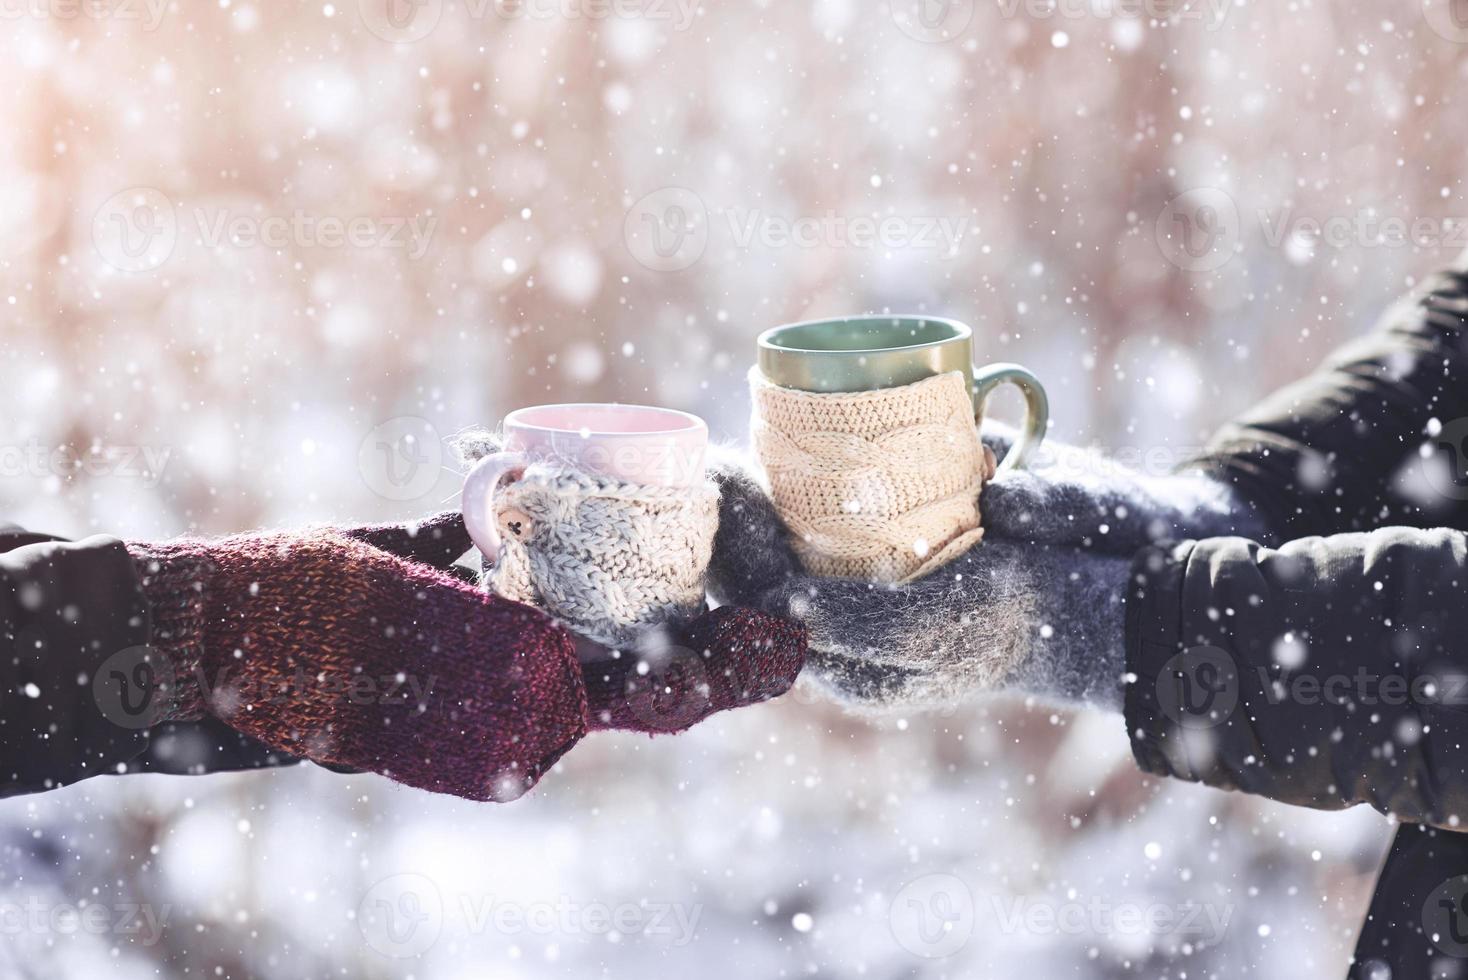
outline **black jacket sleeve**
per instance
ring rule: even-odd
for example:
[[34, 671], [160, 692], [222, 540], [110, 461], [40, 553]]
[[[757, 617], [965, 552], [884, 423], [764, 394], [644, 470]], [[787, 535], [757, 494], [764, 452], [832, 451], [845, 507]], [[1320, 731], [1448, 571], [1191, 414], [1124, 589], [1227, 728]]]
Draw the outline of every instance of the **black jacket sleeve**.
[[1372, 332], [1336, 352], [1321, 369], [1269, 397], [1215, 434], [1204, 458], [1193, 463], [1237, 485], [1261, 510], [1279, 540], [1391, 526], [1468, 528], [1468, 259], [1466, 255], [1455, 267], [1426, 278], [1419, 288], [1389, 309]]
[[112, 770], [139, 755], [148, 744], [145, 732], [112, 723], [93, 694], [92, 682], [101, 666], [116, 653], [147, 644], [148, 634], [147, 608], [126, 548], [117, 539], [96, 537], [73, 544], [15, 530], [0, 535], [0, 706], [0, 793], [8, 795], [50, 788]]
[[1293, 804], [1332, 809], [1364, 802], [1404, 820], [1451, 828], [1468, 825], [1468, 535], [1461, 531], [1390, 528], [1373, 532], [1302, 539], [1275, 549], [1232, 537], [1146, 551], [1138, 557], [1127, 607], [1128, 685], [1125, 714], [1136, 760], [1146, 771], [1252, 793]]
[[129, 699], [137, 692], [126, 687], [150, 639], [151, 617], [131, 558], [121, 540], [99, 536], [73, 543], [8, 527], [0, 528], [0, 796], [34, 792], [65, 785], [97, 774], [144, 771], [195, 772], [258, 767], [293, 761], [214, 721], [144, 728], [133, 720], [147, 716], [129, 710]]
[[[1191, 464], [1233, 483], [1258, 507], [1273, 535], [1268, 543], [1396, 525], [1468, 529], [1468, 257], [1467, 253], [1386, 312], [1373, 332], [1337, 352], [1321, 369], [1265, 400], [1215, 435], [1205, 456]], [[1133, 661], [1147, 676], [1129, 696], [1128, 716], [1139, 761], [1151, 771], [1176, 773], [1320, 806], [1342, 806], [1357, 798], [1425, 813], [1444, 806], [1434, 779], [1419, 793], [1409, 766], [1427, 764], [1444, 784], [1460, 779], [1455, 753], [1433, 756], [1429, 749], [1456, 744], [1461, 705], [1424, 706], [1420, 712], [1389, 706], [1407, 742], [1426, 739], [1426, 748], [1400, 744], [1371, 707], [1305, 705], [1292, 717], [1273, 709], [1262, 723], [1260, 752], [1249, 754], [1243, 718], [1217, 733], [1229, 758], [1209, 758], [1215, 734], [1197, 718], [1187, 728], [1169, 719], [1157, 701], [1154, 672], [1164, 672], [1173, 714], [1185, 696], [1204, 697], [1200, 682], [1218, 687], [1229, 660], [1208, 661], [1204, 649], [1167, 663], [1190, 648], [1185, 635], [1233, 633], [1241, 608], [1215, 607], [1220, 621], [1200, 630], [1183, 610], [1184, 581], [1191, 577], [1191, 596], [1203, 594], [1196, 577], [1221, 566], [1246, 571], [1245, 564], [1224, 560], [1225, 546], [1210, 544], [1197, 556], [1186, 545], [1176, 556], [1152, 555], [1142, 565], [1147, 591], [1173, 598], [1135, 602], [1130, 625]], [[1468, 895], [1468, 835], [1408, 824], [1401, 828], [1381, 874], [1350, 973], [1353, 978], [1427, 976], [1443, 955], [1468, 956], [1468, 939], [1447, 949], [1424, 931], [1425, 910], [1443, 881], [1461, 881]], [[1334, 594], [1327, 617], [1348, 606], [1353, 599], [1333, 578], [1310, 593], [1294, 584], [1271, 583], [1272, 625], [1320, 615], [1321, 592]], [[1322, 650], [1319, 643], [1307, 646], [1307, 661], [1393, 660], [1406, 655], [1394, 648]], [[1398, 643], [1413, 647], [1415, 625], [1398, 622], [1369, 631], [1377, 638], [1390, 630]], [[1467, 899], [1462, 913], [1441, 924], [1441, 935], [1468, 937]], [[1340, 743], [1322, 748], [1316, 726], [1329, 722], [1340, 716]], [[1256, 678], [1237, 677], [1244, 701], [1267, 701]], [[1301, 651], [1293, 634], [1280, 647], [1284, 659], [1291, 662]], [[1425, 713], [1444, 728], [1415, 735]], [[1239, 580], [1225, 576], [1219, 593], [1240, 589]], [[1302, 767], [1293, 779], [1284, 774], [1294, 760]], [[1364, 558], [1353, 544], [1345, 564]], [[1439, 635], [1429, 641], [1436, 650], [1446, 646]], [[1311, 679], [1297, 697], [1308, 699]]]
[[[1424, 931], [1425, 909], [1444, 880], [1468, 882], [1468, 834], [1439, 832], [1432, 823], [1461, 830], [1461, 718], [1468, 704], [1454, 704], [1453, 632], [1464, 636], [1453, 594], [1442, 607], [1387, 588], [1410, 589], [1403, 578], [1373, 580], [1376, 570], [1399, 572], [1406, 554], [1413, 583], [1442, 595], [1460, 576], [1460, 542], [1411, 543], [1411, 532], [1382, 531], [1378, 547], [1348, 537], [1296, 543], [1276, 552], [1238, 542], [1213, 542], [1143, 555], [1128, 615], [1129, 658], [1138, 681], [1129, 688], [1126, 715], [1136, 757], [1143, 768], [1313, 806], [1338, 807], [1361, 801], [1428, 823], [1402, 826], [1383, 868], [1349, 975], [1426, 976], [1443, 954], [1468, 955], [1468, 943], [1446, 950]], [[1373, 332], [1336, 352], [1322, 368], [1266, 399], [1217, 433], [1204, 457], [1189, 464], [1235, 484], [1256, 506], [1273, 533], [1267, 543], [1392, 526], [1468, 528], [1468, 258], [1467, 254], [1388, 310]], [[1468, 933], [1467, 901], [1444, 927], [1444, 934]], [[1392, 601], [1422, 614], [1415, 622], [1379, 615]], [[1441, 690], [1426, 692], [1433, 670], [1443, 671]], [[1296, 560], [1308, 574], [1294, 576]]]

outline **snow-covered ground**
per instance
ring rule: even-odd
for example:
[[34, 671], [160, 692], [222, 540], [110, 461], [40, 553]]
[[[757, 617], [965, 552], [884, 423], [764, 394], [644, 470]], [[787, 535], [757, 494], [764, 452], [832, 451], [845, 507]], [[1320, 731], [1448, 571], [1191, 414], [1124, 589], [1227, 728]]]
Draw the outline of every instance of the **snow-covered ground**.
[[[407, 518], [455, 504], [456, 471], [439, 440], [527, 403], [574, 400], [652, 401], [704, 414], [720, 439], [740, 439], [749, 406], [742, 385], [756, 332], [778, 322], [866, 310], [929, 311], [973, 323], [981, 359], [1025, 362], [1049, 384], [1055, 435], [1161, 470], [1258, 397], [1304, 372], [1420, 275], [1462, 249], [1462, 30], [1413, 3], [1392, 10], [1216, 1], [1163, 21], [1136, 14], [1164, 4], [935, 3], [691, 4], [672, 0], [181, 5], [37, 0], [8, 8], [0, 58], [6, 139], [0, 142], [0, 518], [60, 533], [148, 537], [314, 521]], [[992, 701], [943, 714], [861, 720], [803, 694], [713, 720], [674, 740], [598, 734], [578, 748], [524, 801], [479, 806], [308, 767], [248, 776], [106, 778], [0, 805], [0, 960], [7, 975], [155, 977], [705, 977], [1338, 976], [1348, 956], [1390, 828], [1374, 813], [1315, 814], [1138, 775], [1119, 718]]]

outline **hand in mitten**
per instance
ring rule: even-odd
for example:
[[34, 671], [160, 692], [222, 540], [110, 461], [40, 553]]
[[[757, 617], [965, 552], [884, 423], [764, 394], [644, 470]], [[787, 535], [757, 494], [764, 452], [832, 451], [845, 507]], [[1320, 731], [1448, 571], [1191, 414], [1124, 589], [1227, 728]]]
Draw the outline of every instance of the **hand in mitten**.
[[207, 714], [268, 746], [315, 761], [377, 772], [412, 786], [477, 799], [510, 799], [520, 795], [587, 731], [586, 693], [570, 636], [539, 612], [479, 591], [444, 570], [468, 545], [450, 517], [414, 529], [383, 527], [347, 532], [332, 529], [129, 545], [152, 607], [154, 674], [164, 680], [156, 720], [197, 719]]
[[806, 630], [790, 619], [747, 608], [725, 606], [697, 617], [690, 624], [649, 631], [633, 649], [622, 651], [607, 650], [587, 641], [577, 641], [588, 694], [590, 727], [599, 730], [619, 730], [659, 734], [682, 731], [719, 711], [755, 704], [782, 695], [792, 687], [806, 660]]
[[[591, 702], [590, 726], [657, 733], [682, 730], [716, 711], [773, 698], [791, 688], [805, 660], [804, 630], [794, 624], [751, 609], [724, 608], [707, 613], [700, 576], [709, 541], [701, 524], [706, 517], [708, 537], [713, 535], [713, 492], [697, 495], [697, 519], [690, 520], [677, 503], [662, 508], [646, 506], [641, 497], [617, 518], [630, 532], [624, 540], [617, 531], [588, 535], [585, 528], [605, 519], [607, 503], [619, 499], [603, 492], [586, 496], [584, 506], [569, 504], [584, 491], [577, 479], [569, 476], [550, 492], [532, 491], [522, 495], [517, 509], [524, 522], [524, 582], [508, 575], [512, 595], [543, 608], [575, 635]], [[665, 604], [645, 617], [610, 616], [599, 609], [602, 587], [584, 588], [589, 583], [619, 589], [622, 610], [639, 605], [629, 595], [663, 595]], [[470, 465], [502, 448], [499, 435], [473, 428], [458, 435], [452, 442], [462, 462]], [[676, 555], [676, 581], [657, 582], [658, 562], [612, 561], [610, 544]], [[485, 561], [480, 582], [491, 588], [505, 586], [504, 568]], [[517, 484], [545, 480], [549, 469], [532, 477], [529, 469]], [[503, 547], [498, 560], [511, 558]], [[654, 535], [648, 525], [664, 526]]]
[[721, 487], [721, 521], [710, 576], [712, 593], [722, 600], [747, 604], [794, 619], [810, 630], [807, 677], [847, 704], [864, 707], [948, 705], [981, 691], [1011, 690], [1053, 700], [1120, 707], [1124, 666], [1123, 599], [1131, 559], [1074, 547], [1031, 544], [988, 537], [972, 551], [921, 579], [904, 585], [875, 584], [847, 579], [817, 578], [802, 574], [768, 497], [746, 469], [725, 463], [716, 474]]
[[[981, 519], [992, 541], [995, 536], [1030, 542], [1084, 546], [1112, 554], [1131, 555], [1143, 547], [1161, 540], [1233, 535], [1257, 538], [1268, 532], [1255, 511], [1233, 486], [1201, 471], [1188, 470], [1148, 475], [1095, 452], [1046, 440], [1029, 469], [1001, 473], [985, 487], [980, 498]], [[982, 440], [1002, 458], [1013, 443], [1012, 429], [986, 420], [981, 430]]]
[[153, 723], [199, 719], [207, 714], [271, 748], [325, 764], [377, 772], [409, 785], [476, 799], [512, 799], [525, 791], [589, 729], [622, 728], [651, 732], [677, 731], [717, 711], [761, 700], [790, 687], [804, 659], [804, 634], [798, 627], [752, 611], [722, 610], [697, 622], [672, 655], [589, 663], [583, 671], [572, 635], [533, 608], [487, 593], [446, 571], [471, 545], [458, 515], [445, 514], [419, 526], [388, 525], [129, 545], [152, 609], [153, 643], [145, 666], [161, 696], [150, 708]]

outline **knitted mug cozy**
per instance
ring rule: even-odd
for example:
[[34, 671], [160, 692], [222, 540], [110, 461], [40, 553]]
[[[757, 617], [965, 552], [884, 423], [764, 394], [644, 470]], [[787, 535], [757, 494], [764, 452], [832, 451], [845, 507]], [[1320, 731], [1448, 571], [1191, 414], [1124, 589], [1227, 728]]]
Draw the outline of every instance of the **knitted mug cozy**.
[[964, 553], [981, 538], [979, 494], [993, 470], [980, 441], [971, 398], [962, 374], [954, 371], [895, 388], [847, 393], [813, 393], [774, 385], [755, 368], [750, 373], [753, 407], [752, 431], [755, 450], [770, 482], [774, 506], [791, 531], [793, 547], [809, 574], [899, 583], [921, 577]]
[[718, 489], [709, 479], [690, 487], [667, 487], [632, 484], [577, 470], [558, 462], [536, 462], [527, 467], [521, 476], [503, 485], [494, 495], [494, 513], [501, 535], [500, 554], [487, 575], [487, 584], [502, 596], [537, 606], [579, 634], [608, 646], [627, 646], [649, 627], [692, 619], [704, 611], [704, 580], [718, 523]]

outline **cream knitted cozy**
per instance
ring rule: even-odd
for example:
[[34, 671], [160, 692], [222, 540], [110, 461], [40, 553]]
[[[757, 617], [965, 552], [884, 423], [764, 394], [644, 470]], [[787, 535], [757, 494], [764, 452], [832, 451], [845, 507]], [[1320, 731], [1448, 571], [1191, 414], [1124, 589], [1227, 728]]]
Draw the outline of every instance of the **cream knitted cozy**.
[[694, 617], [704, 612], [704, 580], [718, 523], [718, 488], [709, 480], [687, 489], [636, 485], [584, 473], [558, 463], [535, 463], [495, 494], [495, 514], [501, 535], [500, 555], [487, 576], [489, 586], [505, 597], [539, 606], [580, 635], [610, 646], [627, 646], [649, 627]]
[[986, 456], [974, 418], [972, 401], [962, 374], [955, 371], [896, 388], [848, 393], [813, 393], [773, 385], [755, 368], [750, 373], [753, 407], [752, 434], [754, 447], [767, 476], [776, 510], [792, 532], [793, 546], [807, 573], [897, 583], [921, 577], [963, 554], [981, 538], [979, 495], [984, 483], [993, 473], [992, 456]]

